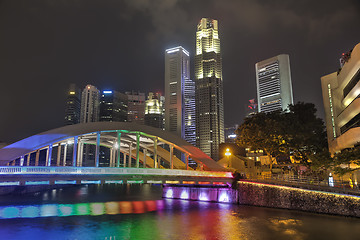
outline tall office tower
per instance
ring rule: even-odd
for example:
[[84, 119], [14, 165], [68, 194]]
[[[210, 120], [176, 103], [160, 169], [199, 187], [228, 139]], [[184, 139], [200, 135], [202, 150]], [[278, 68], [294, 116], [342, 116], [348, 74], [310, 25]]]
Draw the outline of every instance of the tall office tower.
[[99, 121], [99, 110], [100, 92], [96, 87], [91, 85], [87, 85], [82, 92], [81, 105], [80, 123], [95, 122]]
[[128, 99], [126, 94], [115, 91], [104, 90], [101, 95], [100, 104], [100, 121], [105, 121], [114, 122], [112, 121], [121, 122], [126, 122], [127, 120], [127, 103]]
[[351, 148], [359, 144], [360, 140], [360, 76], [360, 43], [355, 46], [353, 50], [342, 55], [346, 56], [341, 64], [342, 68], [338, 71], [325, 76], [321, 77], [321, 82], [326, 126], [328, 141], [329, 151], [333, 154], [347, 148]]
[[74, 84], [70, 84], [70, 85], [67, 96], [65, 111], [65, 125], [69, 125], [76, 124], [80, 122], [80, 116], [81, 104], [80, 97], [81, 99], [80, 89]]
[[145, 102], [145, 115], [144, 119], [145, 125], [151, 126], [157, 128], [164, 129], [164, 110], [163, 112], [164, 106], [164, 97], [163, 95], [162, 97], [160, 93], [153, 94], [155, 93], [150, 92], [146, 101]]
[[224, 133], [224, 119], [222, 66], [222, 61], [220, 47], [220, 41], [218, 31], [218, 24], [217, 20], [206, 18], [202, 18], [197, 26], [196, 39], [195, 71], [196, 115], [196, 145], [204, 152], [210, 156], [215, 160], [219, 160], [219, 144], [225, 142]]
[[133, 91], [129, 92], [124, 93], [127, 95], [128, 99], [128, 122], [134, 122], [140, 124], [144, 124], [145, 106], [145, 93], [144, 93]]
[[190, 61], [189, 52], [179, 45], [178, 47], [167, 49], [165, 52], [165, 130], [172, 132], [179, 136], [191, 144], [195, 144], [194, 138], [195, 132], [195, 121], [194, 109], [195, 105], [194, 98], [194, 84], [190, 77]]
[[288, 105], [293, 103], [293, 98], [291, 78], [289, 55], [285, 54], [279, 55], [257, 63], [255, 64], [256, 74], [257, 93], [258, 107], [258, 112], [270, 112], [278, 110], [284, 110], [288, 109]]

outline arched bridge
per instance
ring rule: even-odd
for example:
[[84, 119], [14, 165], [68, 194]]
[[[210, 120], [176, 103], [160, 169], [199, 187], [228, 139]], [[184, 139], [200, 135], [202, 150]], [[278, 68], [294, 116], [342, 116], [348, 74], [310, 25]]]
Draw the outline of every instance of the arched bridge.
[[[225, 169], [200, 150], [177, 136], [165, 131], [147, 126], [132, 123], [112, 122], [96, 122], [91, 123], [72, 125], [55, 129], [29, 137], [0, 149], [0, 164], [5, 167], [0, 167], [0, 174], [2, 178], [1, 185], [64, 184], [107, 183], [188, 183], [214, 183], [228, 181], [232, 174], [224, 172]], [[192, 169], [189, 165], [189, 159], [197, 163], [197, 170]]]

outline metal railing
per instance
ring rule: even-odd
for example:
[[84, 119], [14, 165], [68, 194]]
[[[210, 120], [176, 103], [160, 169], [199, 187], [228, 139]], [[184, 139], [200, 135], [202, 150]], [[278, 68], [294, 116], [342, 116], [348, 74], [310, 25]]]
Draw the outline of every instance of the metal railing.
[[169, 176], [178, 176], [201, 177], [211, 177], [228, 178], [232, 178], [232, 174], [229, 172], [220, 172], [204, 171], [182, 170], [161, 169], [143, 168], [118, 168], [98, 167], [100, 168], [92, 167], [32, 167], [26, 166], [22, 167], [14, 166], [0, 167], [0, 175], [11, 175], [34, 174], [38, 174], [45, 175], [43, 174], [70, 175], [110, 175], [114, 174], [121, 175], [146, 175]]
[[285, 186], [294, 187], [305, 189], [322, 191], [333, 192], [348, 194], [360, 196], [360, 192], [359, 187], [356, 183], [352, 183], [349, 181], [345, 181], [333, 180], [331, 184], [329, 184], [329, 179], [320, 180], [320, 178], [303, 176], [289, 175], [283, 174], [285, 175], [260, 175], [246, 180], [248, 180], [263, 183], [267, 183]]

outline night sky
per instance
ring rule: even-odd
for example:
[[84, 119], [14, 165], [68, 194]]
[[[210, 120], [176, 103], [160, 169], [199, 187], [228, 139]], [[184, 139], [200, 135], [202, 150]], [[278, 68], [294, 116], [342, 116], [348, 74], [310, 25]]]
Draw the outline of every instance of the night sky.
[[180, 45], [187, 49], [192, 56], [191, 71], [193, 76], [196, 25], [203, 16], [218, 20], [223, 62], [224, 95], [225, 107], [225, 125], [230, 126], [242, 122], [245, 114], [245, 107], [249, 99], [256, 98], [255, 63], [279, 54], [290, 54], [294, 101], [315, 102], [320, 118], [324, 116], [320, 80], [321, 76], [337, 71], [341, 53], [346, 52], [360, 42], [360, 1], [356, 0], [326, 1], [300, 0], [281, 0], [271, 1], [249, 0], [185, 0], [181, 1], [171, 0], [42, 0], [9, 0], [0, 2], [0, 141], [10, 143], [40, 132], [63, 126], [66, 93], [70, 83], [75, 83], [82, 88], [87, 84], [96, 85], [100, 90], [111, 89], [123, 92], [132, 90], [164, 92], [164, 49]]

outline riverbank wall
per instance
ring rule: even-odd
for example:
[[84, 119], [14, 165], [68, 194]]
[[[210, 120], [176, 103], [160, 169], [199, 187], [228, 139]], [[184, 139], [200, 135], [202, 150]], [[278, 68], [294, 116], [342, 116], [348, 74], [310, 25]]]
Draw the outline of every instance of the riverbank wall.
[[229, 188], [219, 187], [218, 188], [210, 187], [209, 188], [196, 186], [163, 186], [163, 198], [172, 198], [192, 200], [219, 202], [265, 207], [285, 209], [305, 211], [315, 213], [329, 214], [356, 217], [360, 217], [360, 197], [356, 196], [334, 193], [310, 190], [276, 185], [242, 181], [238, 183], [238, 188], [235, 190]]

